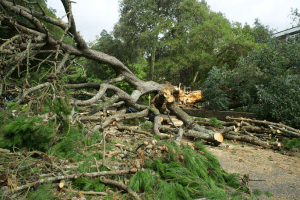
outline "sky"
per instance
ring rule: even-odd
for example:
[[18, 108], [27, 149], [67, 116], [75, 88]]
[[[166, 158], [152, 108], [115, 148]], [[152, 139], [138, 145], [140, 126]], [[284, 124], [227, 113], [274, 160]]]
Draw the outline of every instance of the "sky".
[[[212, 11], [223, 13], [227, 19], [233, 22], [239, 22], [243, 24], [247, 23], [252, 27], [256, 17], [261, 20], [262, 24], [267, 25], [271, 28], [280, 31], [293, 27], [291, 24], [292, 20], [289, 15], [291, 14], [291, 8], [296, 8], [300, 9], [300, 0], [206, 0]], [[97, 35], [99, 36], [102, 30], [104, 29], [110, 32], [112, 31], [115, 23], [117, 23], [119, 16], [119, 0], [71, 0], [77, 2], [72, 4], [73, 13], [75, 20], [77, 29], [83, 36], [86, 41], [94, 41]], [[60, 0], [47, 0], [49, 6], [57, 10], [56, 16], [61, 17], [65, 15], [63, 7]]]

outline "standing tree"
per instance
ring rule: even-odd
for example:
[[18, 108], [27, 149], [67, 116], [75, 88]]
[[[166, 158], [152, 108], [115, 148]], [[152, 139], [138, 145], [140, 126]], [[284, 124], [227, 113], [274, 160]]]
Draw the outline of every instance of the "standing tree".
[[121, 39], [126, 43], [135, 44], [136, 49], [141, 49], [145, 54], [148, 59], [150, 68], [150, 80], [154, 80], [160, 82], [167, 80], [174, 84], [183, 83], [184, 85], [199, 86], [207, 76], [209, 70], [215, 65], [220, 66], [226, 63], [234, 68], [239, 57], [247, 55], [251, 50], [255, 49], [259, 46], [254, 43], [254, 36], [244, 31], [238, 23], [232, 24], [226, 19], [222, 13], [213, 12], [205, 1], [187, 0], [177, 0], [173, 1], [159, 0], [149, 0], [141, 2], [137, 2], [133, 0], [129, 1], [125, 0], [120, 3], [120, 10], [121, 16], [119, 21], [115, 27], [114, 33], [116, 37]]
[[[1, 55], [1, 88], [0, 92], [13, 92], [16, 96], [15, 100], [17, 104], [32, 105], [38, 105], [42, 100], [46, 100], [55, 105], [55, 102], [62, 102], [74, 108], [84, 109], [88, 106], [93, 106], [91, 114], [99, 111], [103, 111], [104, 115], [97, 119], [102, 122], [98, 130], [102, 130], [114, 121], [120, 121], [125, 119], [140, 118], [148, 115], [152, 112], [155, 116], [154, 121], [154, 133], [162, 138], [167, 138], [170, 136], [159, 131], [161, 120], [160, 115], [161, 111], [174, 113], [177, 117], [183, 121], [186, 127], [184, 133], [197, 137], [211, 140], [215, 142], [222, 142], [224, 137], [219, 133], [207, 130], [195, 123], [178, 105], [174, 100], [171, 89], [164, 85], [151, 81], [143, 81], [130, 71], [121, 61], [114, 57], [99, 51], [90, 48], [77, 31], [72, 11], [72, 2], [68, 0], [61, 0], [68, 18], [68, 24], [46, 13], [45, 8], [42, 4], [31, 1], [21, 0], [17, 1], [0, 0], [1, 10], [0, 14], [1, 28], [9, 31], [15, 33], [7, 38], [2, 38], [2, 42], [0, 47]], [[81, 57], [94, 61], [99, 64], [99, 68], [104, 64], [108, 65], [115, 71], [115, 76], [107, 80], [96, 82], [85, 82], [74, 84], [69, 84], [64, 78], [69, 72], [70, 66], [81, 68], [84, 72], [84, 66], [75, 61]], [[136, 103], [142, 96], [153, 92], [156, 95], [151, 106], [141, 105]], [[131, 87], [133, 92], [129, 94], [115, 85], [118, 83], [127, 83]], [[110, 117], [105, 115], [108, 107], [118, 106], [118, 112]], [[76, 98], [76, 91], [80, 90], [86, 96], [86, 100]], [[126, 114], [127, 107], [135, 107], [139, 112], [136, 113]], [[77, 120], [74, 117], [75, 110], [73, 109], [69, 116], [70, 122]], [[96, 94], [89, 92], [92, 89], [97, 89]], [[111, 94], [108, 98], [104, 94], [108, 92]], [[101, 99], [104, 101], [99, 104], [95, 104]], [[158, 32], [154, 31], [157, 37]]]

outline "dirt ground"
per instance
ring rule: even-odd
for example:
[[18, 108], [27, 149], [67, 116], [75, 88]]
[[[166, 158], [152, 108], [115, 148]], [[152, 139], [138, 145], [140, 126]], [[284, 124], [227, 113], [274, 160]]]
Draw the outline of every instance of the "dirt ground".
[[[253, 191], [257, 190], [261, 191], [261, 195], [256, 198], [260, 200], [266, 199], [283, 200], [291, 200], [300, 199], [300, 153], [293, 156], [289, 156], [280, 154], [268, 149], [263, 149], [257, 146], [245, 145], [228, 142], [224, 142], [218, 147], [206, 146], [207, 150], [217, 157], [224, 170], [230, 173], [238, 173], [241, 175], [249, 174], [250, 179], [259, 180], [266, 180], [264, 181], [249, 181], [249, 186]], [[273, 195], [270, 198], [266, 196], [265, 192], [269, 192]]]

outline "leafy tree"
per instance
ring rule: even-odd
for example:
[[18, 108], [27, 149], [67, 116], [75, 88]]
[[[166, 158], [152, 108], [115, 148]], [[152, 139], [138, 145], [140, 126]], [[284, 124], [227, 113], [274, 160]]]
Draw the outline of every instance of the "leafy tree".
[[209, 7], [205, 1], [201, 1], [190, 7], [186, 4], [182, 4], [181, 20], [174, 28], [175, 31], [169, 33], [163, 38], [164, 44], [164, 52], [158, 61], [161, 71], [160, 77], [164, 77], [174, 83], [180, 82], [186, 85], [199, 86], [195, 87], [198, 88], [205, 79], [209, 71], [214, 65], [221, 66], [226, 63], [233, 68], [236, 66], [236, 60], [241, 56], [247, 55], [251, 50], [259, 48], [261, 46], [254, 43], [254, 39], [252, 35], [243, 30], [240, 24], [236, 23], [231, 24], [222, 14], [211, 11]]
[[210, 71], [209, 76], [205, 82], [203, 88], [207, 88], [204, 91], [205, 99], [209, 101], [208, 108], [215, 110], [228, 110], [233, 103], [237, 106], [247, 106], [247, 111], [257, 112], [261, 117], [295, 126], [299, 126], [300, 102], [298, 96], [299, 86], [299, 75], [294, 73], [300, 67], [300, 50], [299, 37], [294, 40], [290, 40], [286, 43], [282, 43], [274, 39], [269, 40], [267, 46], [259, 50], [251, 52], [248, 56], [239, 60], [238, 65], [235, 69], [231, 69], [226, 66], [222, 68], [215, 67]]
[[143, 1], [131, 0], [125, 0], [120, 2], [120, 10], [121, 16], [118, 23], [115, 26], [114, 34], [116, 38], [120, 38], [124, 41], [126, 45], [137, 50], [143, 57], [143, 51], [149, 59], [150, 68], [149, 75], [149, 79], [153, 80], [155, 62], [156, 52], [159, 45], [159, 39], [160, 35], [165, 33], [168, 29], [172, 27], [172, 21], [177, 20], [171, 14], [176, 7], [173, 5], [177, 5], [181, 1], [175, 0], [176, 1], [160, 0], [147, 0]]
[[293, 22], [291, 23], [293, 26], [294, 27], [300, 26], [300, 14], [298, 10], [298, 8], [293, 9], [292, 7], [291, 11], [291, 15], [290, 15]]

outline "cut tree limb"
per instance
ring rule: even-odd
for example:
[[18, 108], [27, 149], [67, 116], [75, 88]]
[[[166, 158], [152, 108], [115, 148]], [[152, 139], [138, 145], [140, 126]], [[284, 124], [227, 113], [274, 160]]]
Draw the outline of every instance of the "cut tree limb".
[[252, 119], [242, 118], [235, 118], [227, 116], [226, 119], [231, 120], [241, 121], [245, 121], [254, 123], [262, 125], [271, 125], [286, 129], [292, 131], [296, 133], [300, 133], [300, 130], [296, 129], [286, 125], [279, 123], [270, 122], [265, 120], [264, 121]]
[[128, 170], [121, 170], [117, 171], [107, 171], [88, 173], [84, 173], [72, 175], [59, 176], [42, 179], [36, 182], [26, 184], [19, 187], [15, 188], [14, 189], [5, 191], [3, 195], [15, 193], [23, 190], [35, 186], [33, 185], [40, 184], [50, 182], [51, 182], [68, 179], [76, 179], [80, 177], [93, 177], [111, 175], [117, 175], [128, 174], [131, 172]]
[[283, 128], [279, 127], [278, 127], [270, 125], [270, 127], [274, 128], [272, 129], [277, 129], [283, 133], [279, 133], [285, 135], [286, 135], [290, 137], [296, 137], [300, 138], [300, 134], [286, 129], [282, 127]]
[[119, 182], [107, 179], [103, 176], [102, 175], [99, 179], [100, 182], [106, 184], [118, 187], [119, 188], [124, 190], [125, 191], [137, 200], [140, 200], [140, 198], [137, 193], [132, 190], [129, 188], [128, 187], [128, 186], [121, 182]]
[[[189, 130], [184, 132], [183, 135], [192, 137], [197, 138], [203, 139], [211, 141], [215, 141], [220, 143], [224, 141], [224, 139], [221, 133], [212, 131], [210, 130], [203, 129], [203, 131], [198, 131], [189, 129]], [[159, 126], [159, 130], [163, 132], [171, 132], [176, 133], [179, 131], [175, 128], [170, 128], [162, 126]]]
[[117, 128], [121, 131], [129, 130], [134, 132], [144, 134], [150, 136], [152, 136], [152, 134], [148, 132], [134, 129], [130, 127], [124, 126], [122, 126], [118, 123], [116, 123]]
[[282, 147], [281, 143], [275, 142], [268, 142], [262, 141], [256, 137], [252, 137], [247, 135], [240, 136], [234, 135], [231, 135], [227, 134], [223, 136], [225, 137], [223, 138], [231, 140], [242, 141], [246, 142], [260, 146], [267, 148], [270, 148], [278, 150], [279, 149]]

